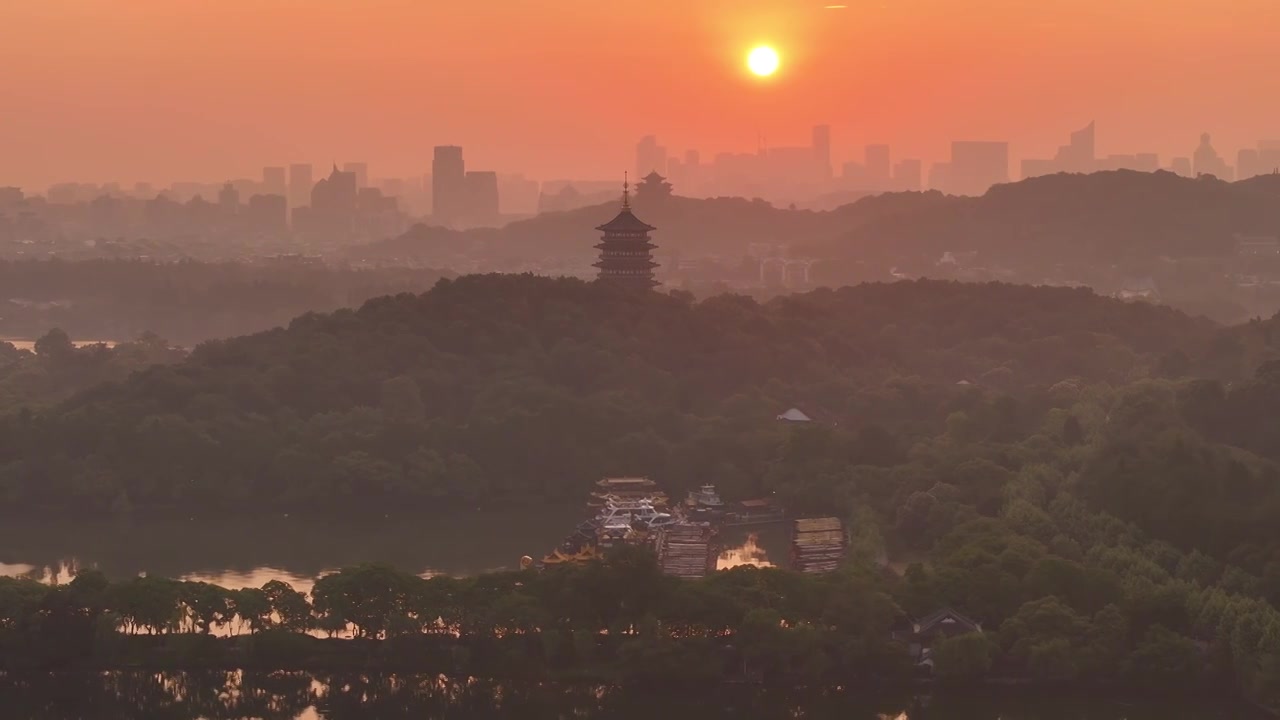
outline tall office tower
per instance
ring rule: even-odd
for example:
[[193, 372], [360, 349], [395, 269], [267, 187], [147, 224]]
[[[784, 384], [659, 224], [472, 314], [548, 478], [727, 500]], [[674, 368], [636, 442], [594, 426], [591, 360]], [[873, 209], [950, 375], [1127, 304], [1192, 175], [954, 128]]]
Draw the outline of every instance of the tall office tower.
[[651, 135], [642, 138], [636, 147], [636, 169], [637, 177], [643, 177], [655, 171], [661, 174], [668, 172], [667, 163], [667, 151], [666, 147], [658, 145], [656, 137]]
[[289, 206], [294, 207], [300, 207], [309, 205], [311, 192], [314, 183], [312, 164], [294, 164], [289, 166], [289, 185], [288, 190]]
[[232, 215], [236, 214], [239, 210], [240, 204], [240, 194], [232, 183], [226, 182], [219, 192], [218, 197], [218, 202], [219, 206], [224, 213]]
[[496, 223], [499, 216], [499, 194], [497, 173], [492, 171], [469, 171], [465, 173], [464, 185], [466, 196], [464, 215], [471, 222], [484, 225]]
[[904, 159], [896, 164], [894, 170], [893, 185], [897, 190], [912, 191], [918, 191], [922, 189], [922, 162], [917, 159]]
[[262, 173], [262, 183], [261, 187], [262, 193], [272, 195], [278, 195], [282, 197], [287, 197], [286, 170], [284, 167], [264, 167]]
[[1261, 156], [1259, 150], [1250, 148], [1243, 148], [1238, 151], [1236, 171], [1237, 179], [1242, 180], [1248, 179], [1264, 173], [1261, 169]]
[[245, 225], [253, 231], [271, 235], [277, 235], [285, 233], [288, 228], [288, 212], [286, 197], [282, 194], [269, 193], [250, 196], [245, 213]]
[[343, 167], [344, 172], [355, 174], [358, 190], [368, 186], [368, 165], [364, 162], [346, 162]]
[[449, 225], [458, 221], [465, 212], [466, 189], [465, 184], [465, 167], [462, 148], [458, 146], [439, 146], [434, 149], [432, 172], [432, 194], [433, 208], [432, 217], [436, 222]]
[[832, 175], [831, 152], [831, 131], [829, 125], [817, 125], [812, 128], [812, 140], [811, 144], [817, 169], [821, 179], [830, 179]]
[[943, 189], [948, 193], [961, 195], [982, 195], [993, 185], [1009, 182], [1009, 147], [1007, 142], [953, 141], [952, 146], [952, 158], [946, 173], [946, 184], [950, 186]]
[[1170, 169], [1175, 174], [1185, 177], [1191, 177], [1193, 172], [1191, 159], [1186, 157], [1176, 157], [1172, 159]]
[[891, 176], [891, 163], [890, 146], [882, 144], [874, 144], [865, 146], [865, 170], [867, 181], [872, 189], [884, 189], [888, 187]]
[[1209, 133], [1203, 133], [1199, 145], [1193, 155], [1193, 169], [1196, 176], [1203, 175], [1210, 175], [1222, 180], [1232, 181], [1232, 169], [1218, 154], [1211, 144], [1211, 137]]

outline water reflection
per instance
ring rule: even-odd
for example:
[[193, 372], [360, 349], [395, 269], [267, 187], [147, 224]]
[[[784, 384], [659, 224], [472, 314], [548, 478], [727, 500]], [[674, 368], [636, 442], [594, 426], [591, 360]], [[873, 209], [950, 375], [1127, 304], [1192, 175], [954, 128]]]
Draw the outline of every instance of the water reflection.
[[746, 539], [740, 544], [731, 547], [727, 547], [722, 551], [717, 559], [717, 569], [722, 570], [745, 565], [760, 567], [775, 567], [774, 563], [770, 561], [767, 550], [760, 545], [758, 533], [753, 533], [747, 535]]
[[227, 720], [245, 718], [268, 720], [391, 720], [415, 718], [477, 718], [649, 720], [656, 714], [676, 720], [795, 718], [839, 718], [851, 720], [997, 720], [1008, 717], [1031, 720], [1226, 720], [1247, 715], [1227, 707], [1188, 702], [1160, 704], [1112, 703], [1089, 698], [933, 698], [905, 695], [877, 697], [840, 689], [770, 690], [741, 686], [632, 690], [613, 686], [455, 679], [437, 675], [404, 675], [369, 673], [232, 672], [205, 671], [173, 673], [136, 672], [0, 675], [0, 706], [6, 719], [75, 718], [82, 720], [163, 719], [168, 720]]

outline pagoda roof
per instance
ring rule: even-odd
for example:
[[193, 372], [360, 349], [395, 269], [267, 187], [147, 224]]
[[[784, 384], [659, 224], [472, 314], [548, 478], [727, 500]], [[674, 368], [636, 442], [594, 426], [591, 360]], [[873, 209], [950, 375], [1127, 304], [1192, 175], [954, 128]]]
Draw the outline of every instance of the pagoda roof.
[[614, 219], [607, 223], [596, 228], [597, 230], [608, 233], [643, 233], [652, 231], [657, 229], [645, 223], [636, 217], [631, 211], [629, 207], [624, 207]]

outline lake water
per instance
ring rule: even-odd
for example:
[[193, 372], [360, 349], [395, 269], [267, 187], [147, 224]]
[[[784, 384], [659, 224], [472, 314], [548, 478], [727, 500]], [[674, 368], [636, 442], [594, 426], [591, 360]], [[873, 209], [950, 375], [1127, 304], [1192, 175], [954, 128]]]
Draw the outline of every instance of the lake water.
[[392, 720], [430, 718], [465, 718], [651, 720], [656, 716], [676, 720], [773, 720], [779, 718], [827, 718], [851, 720], [1231, 720], [1248, 718], [1247, 712], [1201, 702], [1125, 703], [1089, 698], [1025, 698], [982, 699], [908, 694], [879, 698], [863, 693], [813, 688], [802, 691], [772, 691], [743, 686], [632, 690], [604, 686], [539, 683], [512, 683], [413, 675], [204, 672], [186, 673], [124, 673], [0, 675], [0, 707], [6, 720], [66, 719], [89, 720], [225, 720], [244, 718], [268, 720]]
[[[517, 568], [523, 554], [538, 558], [552, 549], [585, 517], [584, 509], [556, 505], [551, 507], [440, 513], [426, 516], [404, 516], [335, 518], [265, 517], [196, 518], [181, 520], [119, 522], [52, 522], [45, 520], [7, 519], [0, 523], [0, 575], [29, 575], [51, 582], [67, 582], [78, 568], [95, 568], [116, 579], [142, 574], [211, 582], [230, 588], [259, 587], [271, 579], [281, 579], [306, 592], [317, 576], [342, 567], [371, 562], [384, 563], [420, 575], [446, 574], [460, 576]], [[721, 535], [723, 549], [718, 564], [722, 569], [742, 564], [785, 565], [787, 549], [786, 525], [778, 524], [748, 528], [727, 528]]]

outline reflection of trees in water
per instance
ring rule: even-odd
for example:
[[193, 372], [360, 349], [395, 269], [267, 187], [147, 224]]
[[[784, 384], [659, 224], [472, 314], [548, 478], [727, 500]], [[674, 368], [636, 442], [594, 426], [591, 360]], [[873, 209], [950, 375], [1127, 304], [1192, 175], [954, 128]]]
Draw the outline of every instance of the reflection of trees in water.
[[0, 676], [0, 705], [6, 718], [75, 718], [86, 720], [236, 720], [243, 718], [278, 720], [321, 718], [325, 720], [405, 720], [429, 717], [552, 719], [571, 717], [610, 720], [652, 720], [656, 712], [671, 719], [689, 719], [810, 717], [832, 711], [856, 720], [874, 720], [879, 712], [902, 709], [902, 703], [876, 708], [861, 702], [856, 709], [844, 693], [811, 689], [802, 693], [764, 691], [739, 687], [679, 688], [665, 690], [616, 688], [583, 683], [499, 682], [472, 678], [457, 680], [435, 675], [397, 675], [393, 674], [199, 671], [167, 673], [125, 672], [12, 675]]
[[1198, 720], [1231, 717], [1229, 710], [1190, 702], [1176, 706], [1106, 702], [1087, 697], [1040, 699], [1033, 695], [1013, 697], [966, 694], [926, 702], [906, 696], [868, 697], [865, 692], [838, 688], [770, 689], [738, 685], [626, 688], [580, 683], [500, 682], [473, 678], [453, 679], [438, 675], [403, 675], [350, 672], [333, 673], [200, 671], [168, 673], [141, 672], [0, 674], [0, 717], [17, 719], [142, 720], [414, 720], [439, 717], [468, 718], [623, 720], [746, 720], [837, 717], [847, 720], [990, 720], [1010, 716], [1034, 720], [1085, 718], [1092, 720]]

